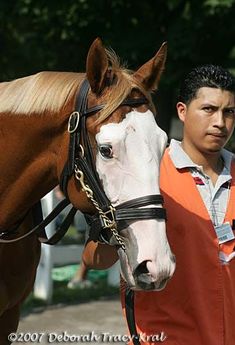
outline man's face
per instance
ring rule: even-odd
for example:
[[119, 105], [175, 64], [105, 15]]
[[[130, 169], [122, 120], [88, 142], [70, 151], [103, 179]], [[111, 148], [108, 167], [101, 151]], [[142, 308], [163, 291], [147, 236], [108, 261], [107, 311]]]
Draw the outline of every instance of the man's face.
[[184, 122], [184, 137], [183, 141], [203, 153], [212, 153], [220, 151], [221, 149], [227, 142], [231, 136], [235, 125], [235, 95], [228, 91], [224, 91], [217, 88], [203, 87], [198, 90], [196, 97], [187, 105], [181, 102], [177, 102], [177, 109], [178, 115], [181, 121]]

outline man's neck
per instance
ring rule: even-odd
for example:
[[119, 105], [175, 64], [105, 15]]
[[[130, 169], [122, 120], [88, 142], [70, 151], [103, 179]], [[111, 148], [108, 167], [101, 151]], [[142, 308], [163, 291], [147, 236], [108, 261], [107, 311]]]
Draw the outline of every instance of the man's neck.
[[203, 153], [195, 149], [194, 147], [183, 140], [182, 143], [182, 147], [183, 149], [195, 164], [202, 166], [203, 168], [204, 173], [208, 175], [211, 179], [214, 185], [216, 182], [218, 177], [222, 171], [223, 169], [223, 160], [221, 155], [221, 151], [205, 153]]

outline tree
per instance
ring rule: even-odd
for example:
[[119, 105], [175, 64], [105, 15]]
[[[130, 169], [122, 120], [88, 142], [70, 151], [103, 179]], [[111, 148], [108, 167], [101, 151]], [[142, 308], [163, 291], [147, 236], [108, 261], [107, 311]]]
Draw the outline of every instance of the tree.
[[111, 46], [134, 69], [152, 57], [163, 41], [168, 40], [169, 51], [167, 66], [161, 82], [158, 99], [160, 115], [159, 122], [164, 129], [168, 131], [178, 84], [183, 75], [195, 65], [212, 62], [235, 70], [235, 0], [158, 0], [134, 1], [128, 0], [49, 0], [2, 0], [0, 4], [0, 77], [2, 81], [34, 73], [40, 70], [61, 70], [80, 71], [84, 70], [87, 51], [94, 38], [100, 36], [106, 45]]

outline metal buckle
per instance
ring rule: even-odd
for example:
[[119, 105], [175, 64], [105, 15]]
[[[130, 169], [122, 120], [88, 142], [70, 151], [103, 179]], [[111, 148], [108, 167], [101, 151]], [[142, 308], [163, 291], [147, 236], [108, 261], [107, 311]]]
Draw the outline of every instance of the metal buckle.
[[85, 152], [83, 147], [80, 143], [79, 147], [80, 151], [80, 157], [83, 158], [84, 158], [85, 154]]
[[[75, 111], [70, 115], [68, 123], [68, 131], [70, 134], [73, 133], [77, 130], [79, 123], [80, 119], [80, 115], [79, 112]], [[75, 120], [75, 125], [74, 123]]]
[[111, 228], [116, 227], [115, 213], [115, 208], [112, 206], [110, 206], [108, 211], [104, 212], [103, 212], [100, 214], [100, 218], [101, 224], [103, 228]]

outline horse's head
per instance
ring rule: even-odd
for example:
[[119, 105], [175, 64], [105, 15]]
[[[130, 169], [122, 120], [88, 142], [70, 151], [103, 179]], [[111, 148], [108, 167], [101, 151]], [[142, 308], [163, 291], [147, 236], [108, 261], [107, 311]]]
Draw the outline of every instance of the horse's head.
[[[81, 142], [87, 156], [86, 147], [90, 147], [90, 157], [93, 152], [94, 160], [90, 158], [101, 182], [105, 195], [95, 207], [97, 212], [101, 207], [98, 219], [93, 220], [93, 227], [102, 227], [99, 223], [105, 224], [104, 231], [100, 231], [97, 238], [102, 239], [115, 246], [116, 244], [121, 263], [122, 275], [132, 289], [161, 290], [175, 270], [175, 262], [166, 237], [165, 219], [160, 197], [159, 178], [160, 163], [166, 144], [167, 136], [158, 126], [155, 120], [155, 110], [151, 101], [150, 92], [156, 88], [163, 69], [166, 57], [166, 44], [163, 44], [155, 56], [141, 67], [134, 73], [121, 68], [115, 55], [105, 50], [100, 40], [96, 39], [90, 48], [87, 59], [87, 77], [90, 87], [87, 102], [88, 115], [94, 115], [88, 117], [84, 124]], [[83, 189], [88, 189], [88, 197], [93, 204], [98, 201], [95, 196], [89, 197], [89, 189], [94, 189], [92, 182], [85, 175], [85, 183], [81, 177], [81, 170], [85, 169], [82, 162], [77, 169], [76, 177], [83, 183]], [[109, 208], [104, 209], [102, 203], [106, 203], [106, 197], [109, 203]], [[83, 157], [83, 148], [79, 154]], [[90, 138], [87, 145], [87, 134]]]

